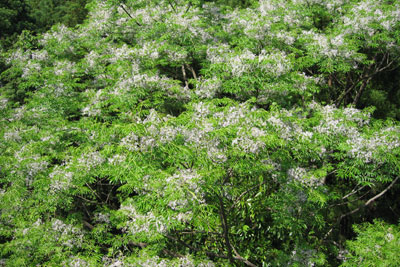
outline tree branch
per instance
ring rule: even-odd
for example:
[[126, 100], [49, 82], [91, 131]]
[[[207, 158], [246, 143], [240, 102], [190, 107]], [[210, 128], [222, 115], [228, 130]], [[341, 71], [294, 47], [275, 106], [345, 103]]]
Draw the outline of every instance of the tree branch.
[[94, 204], [100, 204], [98, 203], [100, 202], [91, 200], [84, 198], [84, 197], [79, 195], [74, 195], [81, 199], [87, 202]]
[[355, 188], [348, 194], [343, 197], [342, 200], [343, 200], [360, 191], [366, 187], [364, 186], [362, 186], [362, 187], [356, 190]]
[[168, 2], [171, 7], [175, 13], [177, 13], [175, 8], [172, 4], [170, 0], [168, 0]]
[[354, 105], [356, 106], [364, 90], [368, 85], [372, 78], [372, 76], [369, 77], [369, 78], [365, 80], [365, 78], [353, 102], [353, 106]]
[[83, 220], [83, 224], [91, 230], [94, 229], [94, 226], [87, 222], [88, 221]]
[[[369, 205], [377, 199], [383, 195], [389, 190], [390, 190], [400, 177], [400, 175], [393, 180], [391, 184], [378, 194], [371, 198], [363, 204], [357, 208], [351, 211], [340, 216], [341, 217], [337, 220], [336, 224], [341, 222], [340, 221], [345, 217], [351, 215], [357, 212], [363, 208], [367, 207]], [[332, 227], [327, 233], [324, 237], [323, 239], [326, 239], [332, 231], [334, 227], [333, 225]]]
[[120, 6], [127, 15], [132, 19], [133, 19], [138, 26], [143, 26], [135, 19], [134, 19], [126, 9], [122, 3], [121, 2]]
[[188, 6], [185, 12], [185, 14], [188, 12], [192, 5], [192, 4], [193, 3], [189, 2]]
[[184, 64], [181, 65], [181, 66], [183, 77], [185, 83], [185, 87], [188, 87], [188, 83], [185, 69]]
[[172, 240], [179, 243], [184, 246], [190, 249], [191, 250], [198, 252], [204, 252], [207, 256], [228, 259], [228, 256], [214, 253], [214, 252], [207, 251], [203, 251], [200, 249], [194, 247], [186, 243], [178, 238], [165, 234], [164, 235], [164, 236], [171, 240]]
[[219, 200], [220, 209], [219, 212], [221, 221], [221, 225], [223, 230], [223, 234], [227, 248], [228, 254], [228, 258], [232, 264], [235, 264], [232, 253], [232, 247], [230, 243], [229, 236], [227, 220], [224, 206], [222, 196], [218, 195], [217, 196]]
[[254, 189], [266, 183], [266, 181], [264, 181], [264, 182], [257, 184], [252, 187], [251, 187], [239, 195], [239, 196], [235, 201], [230, 208], [230, 210], [234, 208], [243, 196], [245, 195]]
[[348, 89], [344, 90], [340, 96], [339, 96], [335, 102], [336, 107], [338, 107], [341, 103], [345, 96], [352, 91], [359, 82], [358, 80], [357, 82], [353, 83]]
[[178, 231], [173, 231], [180, 234], [208, 234], [221, 235], [221, 233], [217, 232], [210, 232], [204, 231], [188, 230], [182, 230]]
[[341, 206], [346, 205], [352, 203], [361, 199], [365, 196], [370, 193], [371, 190], [368, 190], [367, 192], [353, 200], [349, 201], [336, 204], [328, 206], [328, 208], [331, 208], [337, 206]]
[[366, 202], [364, 206], [368, 206], [369, 205], [374, 201], [386, 193], [397, 181], [400, 177], [400, 176], [399, 176], [395, 178], [389, 186], [380, 193], [370, 199]]
[[194, 79], [197, 80], [197, 76], [192, 66], [187, 64], [184, 65], [190, 70], [192, 74]]
[[232, 247], [232, 248], [236, 256], [236, 258], [237, 258], [243, 261], [247, 266], [256, 267], [257, 267], [257, 266], [241, 256], [233, 246]]
[[148, 246], [148, 245], [147, 243], [139, 242], [135, 242], [131, 241], [127, 244], [129, 245], [137, 247], [144, 248]]
[[[162, 252], [167, 255], [170, 256], [180, 258], [185, 257], [182, 254], [178, 253], [175, 252], [170, 250], [164, 249], [163, 248]], [[140, 242], [136, 242], [130, 241], [128, 244], [129, 246], [138, 247], [142, 249], [146, 248], [149, 244], [147, 243]]]

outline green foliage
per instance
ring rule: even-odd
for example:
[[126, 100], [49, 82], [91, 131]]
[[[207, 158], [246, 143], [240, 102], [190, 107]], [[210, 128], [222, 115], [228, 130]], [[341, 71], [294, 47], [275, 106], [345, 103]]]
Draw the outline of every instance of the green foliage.
[[[59, 1], [30, 1], [32, 19], [45, 33], [36, 35], [37, 29], [22, 32], [12, 48], [2, 51], [3, 61], [0, 85], [0, 265], [13, 266], [232, 266], [330, 266], [364, 264], [368, 247], [372, 244], [389, 249], [376, 251], [389, 266], [396, 255], [397, 226], [389, 226], [376, 220], [374, 225], [365, 224], [376, 219], [396, 221], [399, 213], [400, 129], [398, 121], [378, 118], [397, 118], [396, 80], [386, 78], [398, 71], [398, 7], [372, 1], [326, 1], [317, 5], [306, 1], [113, 1], [93, 1], [87, 5], [89, 15], [82, 25], [72, 27], [84, 18], [83, 1]], [[343, 258], [345, 244], [350, 252]], [[386, 240], [389, 229], [394, 239]], [[358, 239], [350, 241], [356, 231]]]
[[400, 236], [399, 227], [396, 225], [391, 225], [379, 220], [376, 220], [372, 223], [368, 223], [361, 225], [354, 225], [354, 230], [357, 234], [356, 240], [348, 241], [347, 244], [348, 254], [345, 255], [345, 261], [341, 266], [395, 266], [399, 260], [400, 250]]

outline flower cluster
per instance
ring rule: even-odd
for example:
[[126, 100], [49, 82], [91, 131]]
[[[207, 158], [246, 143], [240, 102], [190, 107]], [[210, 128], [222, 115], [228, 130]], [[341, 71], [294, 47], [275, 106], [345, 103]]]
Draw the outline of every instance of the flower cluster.
[[319, 178], [314, 176], [313, 175], [308, 173], [308, 172], [305, 168], [299, 167], [295, 167], [297, 168], [292, 168], [287, 171], [287, 175], [289, 179], [289, 180], [297, 182], [301, 184], [302, 185], [309, 187], [316, 187], [320, 186], [324, 184], [324, 179]]
[[84, 154], [82, 154], [80, 158], [77, 161], [78, 165], [82, 167], [87, 171], [89, 171], [97, 167], [102, 164], [105, 160], [102, 156], [98, 151], [93, 151], [95, 152], [91, 152]]
[[190, 191], [192, 196], [194, 197], [197, 202], [201, 203], [205, 203], [204, 196], [204, 192], [202, 191], [201, 184], [202, 181], [200, 175], [195, 172], [197, 171], [190, 169], [183, 169], [171, 176], [166, 179], [166, 183], [171, 187], [172, 186], [178, 190], [186, 190]]
[[49, 175], [49, 177], [51, 180], [50, 190], [55, 193], [59, 192], [60, 191], [67, 190], [72, 184], [72, 180], [74, 175], [73, 172], [67, 170], [67, 168], [62, 168], [58, 166], [57, 165]]
[[51, 224], [51, 230], [56, 234], [55, 237], [57, 241], [61, 241], [63, 245], [64, 245], [71, 248], [74, 247], [81, 247], [82, 243], [83, 236], [83, 232], [79, 229], [71, 225], [67, 224], [66, 224], [62, 221], [58, 219], [54, 219]]
[[214, 77], [210, 79], [205, 79], [200, 81], [196, 83], [196, 87], [195, 94], [201, 98], [213, 98], [216, 94], [220, 88], [222, 83], [218, 78]]
[[149, 235], [157, 233], [161, 234], [167, 232], [167, 225], [163, 217], [158, 217], [152, 212], [148, 212], [144, 214], [138, 212], [136, 208], [133, 205], [130, 204], [121, 206], [120, 211], [127, 216], [128, 216], [129, 220], [127, 221], [125, 226], [124, 231], [128, 232], [132, 235], [143, 233]]
[[265, 148], [265, 143], [259, 140], [258, 139], [258, 138], [266, 135], [266, 133], [258, 128], [254, 127], [251, 130], [250, 134], [247, 133], [243, 128], [239, 128], [238, 131], [238, 137], [237, 137], [232, 141], [232, 145], [233, 147], [237, 147], [241, 150], [247, 153], [257, 154], [258, 153], [263, 150], [264, 146]]
[[400, 129], [398, 128], [389, 127], [384, 129], [379, 133], [375, 134], [376, 135], [366, 137], [362, 135], [356, 135], [351, 138], [347, 139], [347, 144], [351, 147], [348, 153], [351, 157], [359, 159], [365, 162], [365, 163], [369, 163], [373, 161], [378, 162], [382, 161], [382, 159], [376, 157], [376, 153], [390, 153], [395, 149], [400, 147]]

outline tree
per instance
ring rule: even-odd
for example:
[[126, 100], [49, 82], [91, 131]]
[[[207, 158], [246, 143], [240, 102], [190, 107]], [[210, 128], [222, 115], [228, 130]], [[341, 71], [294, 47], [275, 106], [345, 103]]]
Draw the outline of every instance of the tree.
[[[392, 21], [397, 11], [381, 2], [359, 1], [312, 3], [308, 1], [262, 1], [233, 9], [219, 2], [181, 1], [99, 1], [90, 2], [88, 19], [77, 28], [58, 24], [46, 32], [35, 36], [24, 32], [14, 47], [2, 54], [8, 69], [1, 76], [0, 119], [0, 255], [8, 266], [39, 265], [212, 266], [309, 266], [337, 266], [343, 263], [343, 247], [349, 247], [348, 264], [356, 263], [359, 255], [364, 255], [365, 234], [379, 227], [381, 221], [396, 223], [399, 211], [400, 124], [392, 119], [377, 119], [373, 117], [374, 108], [357, 109], [371, 89], [381, 91], [385, 84], [382, 79], [396, 63], [397, 23]], [[361, 7], [376, 7], [383, 12], [378, 19], [366, 15]], [[363, 225], [379, 218], [373, 226], [354, 228], [360, 239], [354, 241], [353, 225]], [[350, 22], [357, 30], [353, 38], [348, 26]], [[343, 105], [354, 101], [360, 93], [357, 106]], [[371, 37], [362, 35], [372, 29]], [[334, 103], [345, 92], [340, 103]]]

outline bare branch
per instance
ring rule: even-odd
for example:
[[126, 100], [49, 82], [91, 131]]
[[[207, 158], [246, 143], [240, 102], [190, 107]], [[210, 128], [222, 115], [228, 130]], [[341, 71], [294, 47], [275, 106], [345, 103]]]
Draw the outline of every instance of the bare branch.
[[377, 67], [376, 73], [381, 72], [389, 68], [394, 62], [395, 61], [391, 61], [387, 63], [384, 67], [378, 68]]
[[74, 195], [81, 199], [87, 202], [94, 204], [98, 204], [98, 202], [96, 201], [87, 199], [82, 196], [78, 195]]
[[138, 26], [143, 26], [136, 20], [135, 20], [126, 9], [122, 3], [121, 2], [120, 6], [127, 15], [132, 19], [134, 19], [135, 22]]
[[193, 3], [189, 2], [188, 6], [185, 12], [185, 15], [187, 13], [192, 6], [192, 4]]
[[192, 66], [187, 64], [184, 65], [191, 71], [193, 76], [195, 80], [197, 80], [197, 76]]
[[369, 205], [378, 198], [385, 194], [392, 186], [393, 188], [393, 186], [400, 177], [399, 175], [398, 177], [396, 177], [388, 187], [378, 194], [367, 201], [364, 205], [364, 206], [368, 206]]
[[244, 258], [238, 253], [236, 249], [232, 246], [232, 248], [235, 254], [236, 258], [237, 258], [243, 261], [247, 266], [256, 267], [257, 267], [256, 265]]
[[364, 90], [368, 85], [372, 78], [372, 77], [371, 75], [368, 79], [364, 80], [353, 102], [353, 105], [357, 105], [358, 102]]
[[345, 85], [342, 81], [338, 79], [336, 75], [332, 74], [331, 76], [340, 86], [344, 87]]
[[172, 4], [170, 0], [168, 0], [168, 2], [171, 7], [175, 13], [177, 13], [175, 8]]
[[[164, 249], [163, 248], [162, 252], [167, 255], [170, 256], [180, 258], [185, 257], [181, 254], [170, 250]], [[130, 241], [128, 244], [129, 246], [138, 247], [142, 249], [147, 247], [150, 244], [141, 242], [136, 242]]]
[[92, 191], [92, 192], [100, 201], [101, 199], [101, 198], [93, 188], [87, 183], [84, 184]]
[[348, 194], [343, 197], [342, 200], [343, 200], [349, 197], [354, 194], [355, 194], [365, 188], [367, 186], [362, 186], [362, 187], [356, 190], [355, 188]]
[[367, 192], [353, 200], [345, 202], [332, 205], [331, 204], [328, 208], [334, 207], [337, 206], [341, 206], [349, 204], [357, 201], [361, 199], [366, 196], [366, 195], [370, 193], [371, 190], [368, 190]]
[[192, 230], [182, 230], [178, 231], [174, 231], [177, 233], [182, 234], [208, 234], [221, 235], [221, 233], [217, 232], [200, 231]]
[[[390, 190], [400, 177], [400, 176], [399, 176], [395, 178], [390, 185], [378, 194], [371, 198], [363, 204], [357, 208], [351, 211], [340, 216], [336, 223], [340, 223], [341, 220], [345, 217], [353, 214], [364, 208], [369, 205], [377, 199], [383, 195], [389, 190]], [[326, 239], [332, 231], [334, 227], [333, 225], [332, 228], [325, 234], [324, 239]]]
[[181, 68], [182, 70], [183, 78], [185, 82], [185, 87], [188, 87], [188, 83], [185, 69], [184, 64], [182, 64]]
[[361, 80], [357, 80], [359, 81], [352, 83], [352, 85], [348, 88], [342, 92], [342, 93], [337, 99], [335, 102], [335, 105], [338, 107], [341, 103], [345, 96], [353, 90], [359, 82]]
[[87, 222], [88, 221], [83, 220], [83, 224], [91, 230], [95, 227], [94, 226]]
[[164, 234], [165, 238], [166, 236], [167, 238], [177, 242], [190, 249], [191, 250], [198, 252], [204, 252], [207, 256], [228, 259], [228, 256], [214, 253], [215, 252], [206, 251], [202, 251], [202, 250], [192, 246], [183, 241], [178, 238], [168, 235]]
[[129, 245], [137, 247], [144, 248], [148, 246], [148, 245], [147, 243], [139, 242], [135, 242], [131, 241], [127, 244]]
[[227, 248], [229, 261], [233, 264], [234, 264], [234, 261], [232, 253], [232, 247], [230, 243], [229, 236], [227, 219], [226, 217], [225, 210], [222, 197], [221, 195], [217, 194], [217, 196], [219, 200], [220, 209], [219, 212], [221, 221], [221, 225], [223, 230], [223, 234]]

